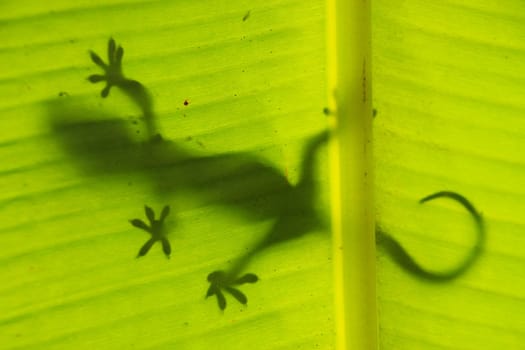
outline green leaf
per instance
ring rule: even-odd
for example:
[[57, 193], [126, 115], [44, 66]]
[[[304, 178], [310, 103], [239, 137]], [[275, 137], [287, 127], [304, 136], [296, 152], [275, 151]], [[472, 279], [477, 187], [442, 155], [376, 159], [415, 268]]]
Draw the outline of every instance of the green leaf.
[[[500, 2], [447, 0], [311, 1], [286, 0], [252, 1], [91, 0], [67, 1], [5, 0], [0, 3], [0, 213], [0, 344], [7, 349], [212, 349], [334, 349], [375, 349], [377, 312], [379, 320], [379, 347], [385, 349], [520, 349], [525, 338], [524, 211], [524, 112], [525, 4], [520, 0]], [[450, 281], [432, 284], [416, 273], [454, 271], [476, 245], [476, 228], [467, 209], [453, 201], [433, 201], [420, 206], [418, 199], [441, 190], [460, 193], [481, 212], [488, 236], [473, 265]], [[373, 221], [407, 259], [395, 260], [380, 248], [374, 261]], [[160, 213], [160, 221], [150, 222], [159, 244], [142, 233], [145, 206]], [[330, 168], [324, 146], [328, 119], [337, 123]], [[406, 262], [421, 267], [409, 271]], [[330, 238], [330, 213], [334, 227]], [[91, 84], [105, 80], [106, 86]]]

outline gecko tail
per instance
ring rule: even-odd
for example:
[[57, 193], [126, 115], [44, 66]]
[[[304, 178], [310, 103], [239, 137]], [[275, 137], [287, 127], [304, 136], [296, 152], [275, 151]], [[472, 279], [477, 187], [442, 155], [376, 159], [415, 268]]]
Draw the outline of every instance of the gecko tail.
[[450, 281], [459, 277], [466, 273], [477, 261], [482, 254], [486, 238], [485, 224], [481, 215], [470, 202], [463, 196], [455, 192], [447, 191], [441, 191], [422, 198], [419, 203], [424, 203], [439, 198], [448, 198], [459, 202], [473, 217], [477, 232], [476, 241], [462, 261], [456, 267], [443, 271], [432, 271], [425, 268], [415, 260], [397, 240], [387, 233], [379, 226], [376, 227], [376, 241], [378, 248], [384, 251], [400, 266], [408, 272], [421, 279], [433, 282], [445, 282]]

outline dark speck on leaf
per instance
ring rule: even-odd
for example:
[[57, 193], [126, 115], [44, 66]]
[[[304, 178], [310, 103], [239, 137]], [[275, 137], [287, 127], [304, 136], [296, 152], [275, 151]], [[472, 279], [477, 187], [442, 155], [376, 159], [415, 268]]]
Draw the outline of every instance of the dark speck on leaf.
[[189, 101], [188, 100], [184, 100], [184, 104], [183, 102], [184, 106], [188, 106], [189, 105]]
[[331, 114], [330, 109], [327, 107], [326, 106], [323, 110], [323, 113], [327, 116]]
[[246, 21], [250, 16], [251, 11], [247, 11], [243, 18], [243, 21]]
[[372, 116], [375, 117], [376, 117], [377, 113], [377, 109], [373, 109], [372, 112]]
[[61, 97], [69, 96], [70, 95], [66, 92], [64, 91], [60, 91], [58, 95]]

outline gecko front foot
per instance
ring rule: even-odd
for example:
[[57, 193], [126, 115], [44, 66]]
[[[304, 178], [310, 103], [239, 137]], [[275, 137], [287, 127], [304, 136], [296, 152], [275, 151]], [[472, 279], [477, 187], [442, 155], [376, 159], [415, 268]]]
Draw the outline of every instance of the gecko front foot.
[[121, 46], [117, 46], [114, 39], [110, 38], [108, 45], [108, 65], [94, 52], [90, 50], [90, 55], [93, 62], [98, 66], [104, 70], [104, 74], [95, 74], [88, 77], [88, 80], [93, 83], [105, 81], [106, 85], [101, 92], [101, 96], [105, 98], [109, 95], [111, 87], [121, 84], [126, 80], [122, 72], [122, 60], [124, 52], [123, 48]]
[[249, 273], [237, 279], [233, 279], [227, 275], [224, 271], [214, 271], [208, 275], [207, 280], [210, 282], [210, 286], [207, 292], [206, 298], [216, 294], [219, 308], [223, 311], [226, 307], [226, 300], [222, 290], [223, 289], [231, 295], [243, 305], [247, 305], [247, 297], [240, 291], [236, 288], [232, 287], [232, 285], [241, 285], [247, 283], [254, 283], [258, 281], [258, 278], [255, 274]]
[[151, 225], [148, 225], [141, 220], [137, 219], [130, 220], [130, 222], [133, 226], [141, 229], [149, 233], [151, 237], [142, 247], [138, 253], [137, 258], [145, 255], [150, 249], [156, 241], [161, 241], [163, 249], [163, 251], [167, 258], [169, 258], [171, 253], [171, 247], [166, 235], [164, 224], [164, 220], [168, 215], [170, 211], [170, 207], [165, 205], [158, 220], [156, 220], [153, 210], [149, 207], [145, 205], [145, 213]]

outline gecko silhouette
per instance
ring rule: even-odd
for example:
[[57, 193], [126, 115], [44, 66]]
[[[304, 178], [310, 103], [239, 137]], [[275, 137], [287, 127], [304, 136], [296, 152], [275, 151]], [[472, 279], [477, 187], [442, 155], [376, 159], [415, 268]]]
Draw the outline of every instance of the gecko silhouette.
[[[146, 125], [146, 141], [137, 138], [130, 123], [100, 110], [85, 107], [71, 99], [53, 101], [47, 106], [50, 124], [63, 148], [86, 173], [97, 175], [124, 174], [138, 174], [150, 183], [154, 192], [162, 199], [173, 199], [179, 195], [188, 193], [199, 198], [204, 204], [225, 206], [250, 220], [273, 220], [271, 227], [253, 247], [235, 260], [227, 270], [215, 270], [208, 275], [209, 286], [206, 297], [215, 295], [220, 309], [227, 307], [222, 290], [226, 291], [241, 303], [246, 304], [248, 299], [235, 286], [257, 282], [258, 278], [254, 273], [242, 273], [255, 256], [275, 245], [299, 238], [310, 232], [327, 227], [325, 220], [315, 208], [317, 193], [315, 170], [316, 157], [329, 138], [329, 131], [324, 131], [311, 137], [304, 146], [301, 165], [300, 178], [296, 185], [291, 184], [281, 171], [252, 153], [203, 154], [187, 148], [183, 144], [164, 139], [156, 127], [152, 98], [146, 87], [137, 81], [125, 78], [122, 69], [123, 48], [110, 39], [108, 46], [108, 61], [107, 65], [95, 52], [90, 52], [92, 61], [104, 70], [104, 75], [91, 75], [88, 79], [93, 83], [105, 81], [106, 85], [101, 93], [103, 99], [108, 96], [112, 87], [116, 87], [123, 91], [140, 109]], [[484, 228], [481, 217], [465, 198], [452, 192], [441, 192], [428, 197], [425, 201], [441, 197], [448, 197], [466, 206], [479, 224], [477, 240], [469, 257], [452, 273], [429, 272], [416, 263], [398, 242], [381, 229], [377, 230], [378, 243], [404, 268], [415, 275], [432, 280], [432, 276], [442, 276], [441, 281], [457, 277], [469, 268], [479, 256], [484, 236]]]

